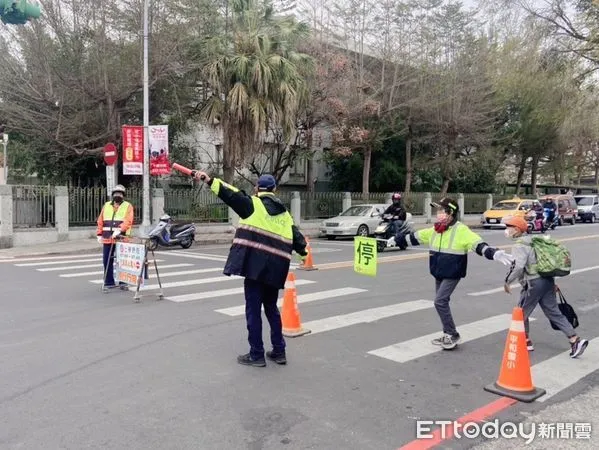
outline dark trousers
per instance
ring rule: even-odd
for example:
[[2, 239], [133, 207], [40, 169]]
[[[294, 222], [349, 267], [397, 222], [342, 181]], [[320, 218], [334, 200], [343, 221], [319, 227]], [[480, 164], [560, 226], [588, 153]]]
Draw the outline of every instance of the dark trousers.
[[455, 336], [458, 334], [451, 312], [449, 304], [451, 296], [460, 281], [459, 279], [436, 279], [436, 295], [434, 303], [437, 312], [440, 318], [443, 328], [443, 333]]
[[271, 332], [271, 342], [274, 354], [281, 354], [285, 352], [285, 343], [282, 332], [282, 323], [280, 314], [277, 304], [279, 289], [263, 283], [245, 278], [244, 282], [245, 298], [246, 302], [245, 309], [248, 334], [248, 340], [250, 347], [250, 355], [252, 359], [260, 359], [264, 357], [264, 350], [262, 336], [262, 325], [261, 310], [263, 304], [265, 314], [270, 326]]
[[[104, 243], [103, 246], [103, 266], [106, 277], [104, 281], [104, 286], [115, 286], [114, 271], [114, 261], [116, 244], [113, 245]], [[124, 285], [127, 283], [121, 283], [118, 285]]]

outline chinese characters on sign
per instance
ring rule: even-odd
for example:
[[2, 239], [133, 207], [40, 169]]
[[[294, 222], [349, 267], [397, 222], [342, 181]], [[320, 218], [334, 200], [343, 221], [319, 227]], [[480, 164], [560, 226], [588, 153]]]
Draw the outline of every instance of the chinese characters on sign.
[[161, 125], [159, 126], [149, 126], [149, 142], [150, 164], [150, 172], [152, 176], [166, 175], [170, 174], [169, 154], [168, 133], [168, 125]]
[[143, 126], [132, 126], [126, 125], [122, 127], [122, 136], [123, 172], [124, 175], [143, 175], [144, 149], [144, 130]]
[[144, 280], [142, 268], [143, 268], [145, 259], [145, 246], [141, 244], [135, 244], [116, 242], [116, 255], [117, 259], [116, 263], [117, 279], [118, 282], [123, 282], [130, 285], [136, 286], [140, 277], [141, 277], [141, 282], [140, 286], [143, 286]]
[[361, 237], [354, 237], [354, 248], [355, 252], [354, 257], [354, 268], [355, 272], [369, 276], [376, 276], [377, 268], [377, 242], [375, 238]]
[[514, 335], [510, 335], [508, 346], [507, 363], [507, 369], [514, 369], [516, 366], [516, 360], [517, 348], [518, 336]]

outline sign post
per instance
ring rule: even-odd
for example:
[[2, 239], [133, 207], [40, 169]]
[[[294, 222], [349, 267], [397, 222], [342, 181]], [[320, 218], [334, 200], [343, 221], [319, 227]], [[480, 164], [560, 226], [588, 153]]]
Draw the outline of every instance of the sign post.
[[107, 143], [104, 148], [104, 161], [106, 165], [106, 173], [107, 193], [109, 196], [117, 182], [117, 170], [118, 152], [116, 146], [112, 143]]

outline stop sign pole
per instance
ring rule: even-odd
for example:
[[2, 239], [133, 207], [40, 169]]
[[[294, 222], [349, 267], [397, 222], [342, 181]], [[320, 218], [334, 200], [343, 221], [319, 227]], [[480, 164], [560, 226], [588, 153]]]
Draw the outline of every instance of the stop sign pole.
[[109, 197], [113, 189], [117, 183], [117, 167], [116, 163], [118, 160], [118, 152], [115, 144], [111, 143], [107, 143], [104, 148], [104, 161], [106, 165], [106, 171], [107, 193]]

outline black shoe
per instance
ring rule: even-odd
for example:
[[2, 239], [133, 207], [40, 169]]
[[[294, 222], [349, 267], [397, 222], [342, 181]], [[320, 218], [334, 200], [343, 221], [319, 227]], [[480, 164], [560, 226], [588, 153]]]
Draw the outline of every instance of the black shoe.
[[264, 367], [266, 366], [266, 362], [264, 358], [256, 359], [252, 359], [249, 353], [247, 354], [238, 356], [237, 361], [239, 364], [252, 366], [259, 367]]
[[281, 365], [285, 365], [287, 362], [285, 353], [274, 353], [274, 351], [267, 351], [266, 354], [267, 358], [268, 358], [276, 363]]

